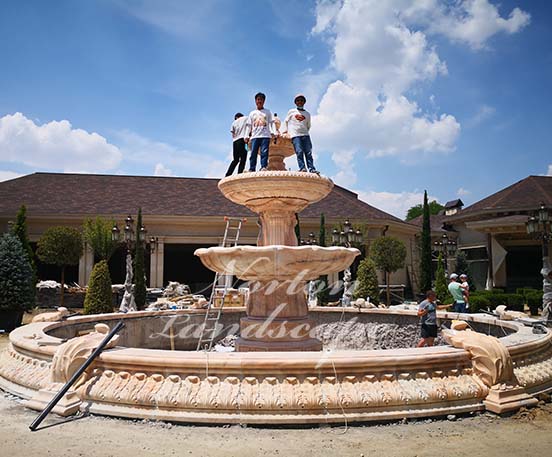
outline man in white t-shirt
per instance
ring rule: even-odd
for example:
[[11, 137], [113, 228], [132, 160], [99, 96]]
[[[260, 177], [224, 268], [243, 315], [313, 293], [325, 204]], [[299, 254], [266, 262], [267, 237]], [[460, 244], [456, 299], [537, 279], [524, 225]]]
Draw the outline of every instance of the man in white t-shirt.
[[309, 112], [303, 108], [307, 98], [302, 94], [297, 94], [294, 100], [296, 107], [289, 110], [283, 124], [283, 131], [291, 138], [295, 151], [298, 163], [299, 171], [304, 172], [308, 171], [319, 174], [314, 165], [312, 154], [312, 145], [309, 133], [311, 125], [311, 117]]
[[266, 171], [268, 166], [269, 147], [270, 141], [274, 136], [274, 123], [271, 111], [263, 107], [266, 99], [266, 95], [260, 92], [255, 95], [256, 110], [251, 111], [246, 121], [246, 126], [244, 142], [248, 144], [250, 141], [250, 163], [249, 172], [255, 172], [257, 163], [257, 155], [260, 149], [261, 161], [261, 167], [260, 171]]
[[246, 121], [247, 119], [242, 113], [238, 112], [235, 116], [230, 130], [233, 140], [233, 160], [230, 164], [225, 176], [231, 176], [239, 162], [238, 170], [238, 174], [242, 173], [244, 170], [247, 157], [247, 151], [244, 139], [246, 128]]

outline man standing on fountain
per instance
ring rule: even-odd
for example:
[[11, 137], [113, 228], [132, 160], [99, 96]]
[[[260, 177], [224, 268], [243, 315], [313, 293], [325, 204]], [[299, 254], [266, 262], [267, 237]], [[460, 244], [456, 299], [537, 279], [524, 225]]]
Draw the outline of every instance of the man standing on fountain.
[[266, 171], [268, 166], [269, 146], [271, 138], [274, 137], [274, 123], [271, 111], [263, 107], [266, 99], [266, 95], [260, 92], [255, 95], [256, 110], [251, 111], [246, 121], [246, 127], [244, 140], [246, 144], [251, 140], [250, 148], [251, 154], [249, 172], [256, 172], [257, 156], [260, 148], [261, 162], [261, 167], [260, 171]]
[[[297, 94], [294, 100], [296, 107], [289, 110], [285, 119], [283, 130], [291, 139], [296, 155], [300, 172], [306, 172], [307, 170], [312, 173], [320, 174], [315, 168], [312, 155], [312, 145], [309, 133], [311, 125], [311, 118], [310, 113], [303, 108], [306, 102], [306, 97], [301, 94]], [[306, 168], [305, 166], [306, 159]]]

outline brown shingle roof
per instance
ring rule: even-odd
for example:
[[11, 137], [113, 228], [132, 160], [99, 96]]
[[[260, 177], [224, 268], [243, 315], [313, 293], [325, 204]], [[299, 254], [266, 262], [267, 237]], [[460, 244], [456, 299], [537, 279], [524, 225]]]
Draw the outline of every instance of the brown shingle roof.
[[537, 209], [542, 201], [548, 207], [552, 207], [552, 176], [530, 176], [485, 198], [464, 209], [456, 215], [451, 216], [451, 220], [458, 220], [480, 214], [516, 211], [529, 211]]
[[[432, 232], [441, 231], [443, 230], [443, 224], [449, 220], [450, 216], [445, 215], [443, 210], [440, 214], [434, 215], [430, 215], [430, 228]], [[423, 225], [423, 214], [412, 219], [408, 222], [415, 225], [421, 229]]]
[[[49, 173], [36, 173], [0, 183], [0, 215], [13, 217], [21, 205], [26, 204], [28, 216], [85, 215], [97, 215], [124, 214], [130, 211], [135, 212], [141, 207], [144, 215], [205, 216], [252, 216], [250, 211], [227, 200], [217, 188], [218, 179], [138, 176], [77, 174]], [[399, 219], [359, 200], [358, 195], [336, 185], [329, 196], [305, 209], [300, 215], [304, 217], [318, 217], [323, 211], [327, 218], [343, 218], [347, 217], [371, 220], [389, 221], [406, 224]]]

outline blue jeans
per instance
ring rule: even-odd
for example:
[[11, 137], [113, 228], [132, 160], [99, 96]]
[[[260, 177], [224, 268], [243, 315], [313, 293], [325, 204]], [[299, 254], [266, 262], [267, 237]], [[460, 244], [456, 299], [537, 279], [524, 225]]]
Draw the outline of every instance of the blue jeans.
[[466, 312], [465, 303], [466, 302], [463, 302], [455, 301], [452, 308], [452, 312], [464, 313]]
[[312, 145], [311, 140], [309, 135], [305, 135], [292, 138], [292, 142], [294, 147], [298, 163], [299, 170], [305, 170], [305, 159], [306, 159], [308, 171], [312, 172], [316, 171], [313, 161], [312, 154]]
[[251, 147], [250, 164], [249, 171], [256, 171], [257, 159], [257, 155], [260, 148], [261, 160], [261, 168], [268, 168], [268, 162], [269, 148], [270, 138], [252, 138], [251, 141]]

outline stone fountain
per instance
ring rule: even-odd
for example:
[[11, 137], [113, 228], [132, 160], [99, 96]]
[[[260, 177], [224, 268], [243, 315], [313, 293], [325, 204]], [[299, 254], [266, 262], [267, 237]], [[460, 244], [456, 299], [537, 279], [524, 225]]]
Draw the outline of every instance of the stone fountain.
[[306, 282], [325, 274], [345, 270], [361, 252], [355, 248], [308, 246], [298, 246], [295, 230], [296, 214], [312, 204], [326, 197], [332, 190], [333, 184], [329, 178], [312, 173], [285, 171], [284, 158], [294, 154], [293, 146], [288, 138], [279, 138], [270, 148], [268, 171], [240, 174], [222, 179], [219, 183], [219, 190], [232, 202], [245, 206], [259, 215], [260, 231], [257, 246], [216, 247], [198, 249], [195, 253], [210, 270], [227, 275], [235, 275], [241, 279], [254, 282], [247, 306], [247, 316], [241, 319], [241, 336], [236, 343], [236, 351], [317, 351], [322, 349], [321, 342], [310, 336], [312, 324], [309, 320], [307, 301], [304, 291]]
[[358, 253], [355, 249], [297, 246], [294, 230], [295, 214], [330, 193], [333, 185], [329, 179], [315, 174], [284, 171], [283, 158], [294, 154], [289, 141], [280, 139], [271, 149], [269, 171], [239, 175], [220, 180], [219, 188], [229, 200], [242, 204], [259, 214], [261, 228], [257, 246], [215, 247], [196, 251], [204, 263], [214, 271], [238, 276], [261, 288], [253, 286], [247, 308], [231, 308], [222, 313], [219, 339], [240, 329], [237, 353], [196, 351], [198, 335], [189, 330], [201, 329], [206, 310], [145, 311], [68, 317], [62, 311], [12, 331], [8, 348], [0, 353], [0, 388], [24, 399], [28, 407], [41, 410], [90, 354], [117, 321], [125, 320], [125, 328], [113, 343], [117, 346], [102, 352], [53, 411], [66, 416], [79, 410], [101, 415], [198, 423], [303, 424], [396, 420], [488, 410], [500, 414], [536, 404], [538, 394], [552, 391], [552, 332], [482, 314], [438, 313], [438, 318], [452, 326], [440, 334], [449, 345], [415, 349], [419, 334], [419, 320], [415, 310], [364, 309], [319, 307], [307, 312], [304, 283], [328, 272], [345, 269]]

